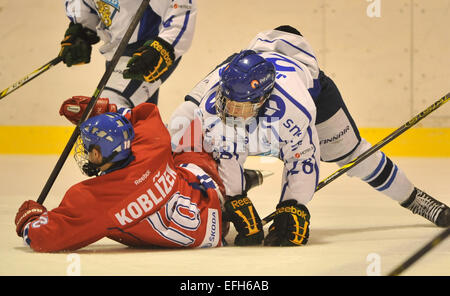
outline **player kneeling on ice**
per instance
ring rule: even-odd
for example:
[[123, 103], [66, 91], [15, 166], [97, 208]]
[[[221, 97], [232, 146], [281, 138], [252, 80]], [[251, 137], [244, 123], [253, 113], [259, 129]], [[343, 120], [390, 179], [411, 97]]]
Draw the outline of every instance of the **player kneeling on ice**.
[[[334, 82], [320, 70], [314, 52], [304, 37], [296, 29], [289, 26], [281, 26], [275, 29], [259, 33], [251, 42], [247, 49], [232, 55], [202, 80], [186, 97], [185, 102], [176, 109], [168, 126], [174, 142], [183, 134], [184, 125], [179, 123], [200, 118], [204, 146], [219, 162], [219, 171], [226, 190], [226, 200], [225, 207], [232, 216], [235, 225], [241, 223], [235, 243], [245, 245], [260, 244], [264, 238], [264, 245], [275, 246], [292, 246], [306, 244], [309, 237], [310, 213], [306, 206], [312, 198], [319, 180], [319, 161], [333, 162], [342, 167], [372, 147], [361, 135]], [[424, 192], [416, 188], [397, 165], [381, 151], [377, 151], [357, 166], [348, 171], [347, 175], [357, 177], [409, 210], [426, 218], [438, 226], [445, 227], [450, 226], [450, 209]], [[242, 167], [248, 155], [273, 155], [284, 162], [284, 168], [278, 205], [267, 236], [263, 237], [262, 222], [254, 206], [246, 196], [245, 183]]]
[[[91, 117], [80, 125], [80, 136], [75, 147], [75, 158], [84, 173], [95, 178], [90, 178], [72, 186], [66, 193], [58, 207], [49, 211], [42, 205], [31, 200], [24, 202], [15, 217], [16, 231], [33, 250], [41, 252], [48, 252], [79, 249], [106, 237], [128, 246], [137, 247], [150, 247], [154, 246], [172, 248], [184, 247], [188, 248], [217, 247], [222, 245], [222, 193], [219, 186], [223, 186], [219, 177], [215, 161], [206, 153], [183, 153], [173, 156], [169, 134], [161, 119], [156, 105], [149, 103], [143, 103], [132, 109], [120, 109], [121, 113], [108, 112]], [[87, 101], [86, 97], [68, 99], [60, 109], [67, 111], [67, 105], [75, 106], [74, 102]], [[108, 104], [107, 99], [102, 99], [104, 111], [115, 110], [114, 106]], [[67, 116], [73, 123], [81, 119]]]

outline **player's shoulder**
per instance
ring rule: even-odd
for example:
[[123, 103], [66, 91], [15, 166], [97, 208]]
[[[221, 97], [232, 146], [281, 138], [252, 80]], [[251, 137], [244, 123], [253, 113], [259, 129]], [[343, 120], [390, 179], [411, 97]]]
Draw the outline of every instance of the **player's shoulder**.
[[294, 58], [286, 55], [285, 54], [273, 51], [269, 51], [265, 52], [260, 52], [259, 55], [260, 55], [265, 59], [273, 64], [274, 64], [275, 68], [277, 72], [292, 72], [303, 71], [306, 66], [301, 63], [301, 62]]
[[219, 70], [221, 69], [218, 69], [214, 72], [218, 72], [213, 75], [209, 75], [206, 82], [205, 80], [206, 86], [207, 89], [199, 103], [199, 107], [201, 110], [203, 117], [207, 117], [216, 116], [217, 114], [215, 106], [217, 92], [219, 84], [220, 77], [219, 74]]
[[316, 113], [315, 105], [308, 93], [304, 93], [303, 96], [298, 93], [292, 93], [276, 84], [274, 90], [268, 100], [264, 105], [260, 113], [260, 116], [271, 122], [271, 125], [278, 125], [281, 134], [291, 133], [293, 131], [300, 130], [307, 126], [314, 124]]

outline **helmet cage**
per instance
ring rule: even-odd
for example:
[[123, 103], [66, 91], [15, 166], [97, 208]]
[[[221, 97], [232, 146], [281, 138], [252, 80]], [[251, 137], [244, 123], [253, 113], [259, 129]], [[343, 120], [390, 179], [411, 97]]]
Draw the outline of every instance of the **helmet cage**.
[[80, 136], [79, 136], [76, 141], [75, 145], [74, 146], [74, 157], [75, 161], [83, 173], [83, 174], [87, 174], [86, 173], [82, 168], [86, 165], [87, 165], [89, 161], [88, 158], [88, 152], [84, 147], [83, 142]]
[[216, 95], [215, 105], [217, 113], [222, 122], [226, 122], [226, 118], [234, 118], [232, 119], [241, 118], [246, 119], [250, 117], [256, 117], [261, 107], [270, 96], [270, 92], [262, 95], [262, 96], [252, 99], [248, 98], [248, 99], [241, 102], [233, 100], [224, 94], [221, 86], [220, 85]]

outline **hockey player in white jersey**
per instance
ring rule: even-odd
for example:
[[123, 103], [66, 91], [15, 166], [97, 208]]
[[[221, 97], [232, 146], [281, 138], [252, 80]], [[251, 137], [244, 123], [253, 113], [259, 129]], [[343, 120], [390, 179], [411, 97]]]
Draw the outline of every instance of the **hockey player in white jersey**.
[[[247, 196], [243, 165], [248, 155], [272, 155], [284, 161], [282, 185], [274, 219], [263, 245], [278, 246], [302, 245], [308, 242], [310, 217], [307, 205], [312, 198], [319, 180], [319, 161], [334, 162], [342, 167], [372, 146], [362, 138], [334, 82], [320, 70], [312, 48], [297, 30], [289, 26], [282, 26], [275, 29], [259, 33], [251, 42], [247, 49], [231, 56], [194, 87], [185, 100], [173, 113], [169, 126], [172, 136], [173, 149], [180, 149], [180, 138], [186, 134], [187, 122], [199, 122], [202, 130], [203, 149], [212, 153], [219, 162], [219, 171], [225, 186], [227, 198], [225, 216], [232, 221], [238, 232], [234, 244], [241, 245], [261, 244], [264, 236], [261, 221], [253, 205]], [[450, 209], [413, 185], [402, 170], [382, 152], [378, 151], [357, 166], [348, 171], [348, 175], [357, 177], [413, 212], [422, 216], [439, 226], [446, 227], [450, 225]]]
[[[102, 94], [119, 107], [127, 107], [131, 108], [143, 102], [149, 102], [157, 104], [159, 87], [167, 79], [177, 66], [182, 56], [190, 48], [194, 34], [197, 11], [196, 0], [149, 0], [149, 4], [129, 42], [124, 54], [120, 59]], [[103, 44], [99, 49], [101, 54], [105, 57], [107, 63], [111, 60], [119, 44], [139, 6], [140, 1], [132, 0], [65, 0], [66, 13], [71, 22], [61, 43], [60, 55], [67, 66], [89, 63], [92, 49], [92, 45], [102, 40]]]

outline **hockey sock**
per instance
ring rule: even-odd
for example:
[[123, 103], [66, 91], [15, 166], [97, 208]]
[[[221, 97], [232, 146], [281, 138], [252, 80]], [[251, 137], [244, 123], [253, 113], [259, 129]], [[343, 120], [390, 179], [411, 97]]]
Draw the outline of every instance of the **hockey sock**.
[[[352, 177], [354, 176], [358, 177], [375, 189], [380, 192], [399, 202], [405, 201], [411, 194], [414, 188], [413, 184], [409, 180], [403, 171], [388, 157], [382, 151], [377, 151], [371, 156], [350, 170], [349, 170], [347, 174]], [[362, 139], [358, 147], [354, 151], [353, 153], [343, 160], [338, 162], [340, 166], [344, 165], [371, 147], [371, 144]]]

